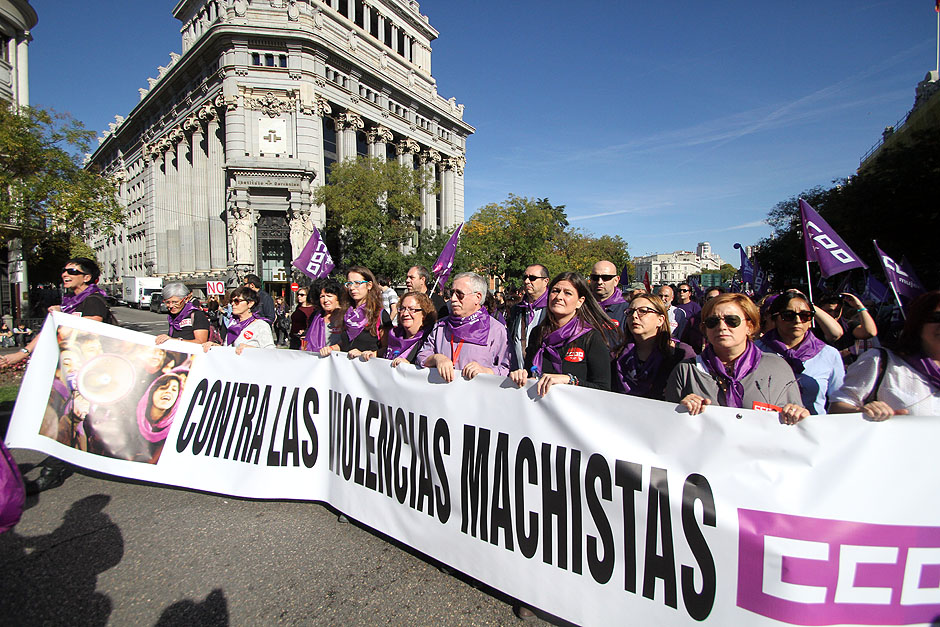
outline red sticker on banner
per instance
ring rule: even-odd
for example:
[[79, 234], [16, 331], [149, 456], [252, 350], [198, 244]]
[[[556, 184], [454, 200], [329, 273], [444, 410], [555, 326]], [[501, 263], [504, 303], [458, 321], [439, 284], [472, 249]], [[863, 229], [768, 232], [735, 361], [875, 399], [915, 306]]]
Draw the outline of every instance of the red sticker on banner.
[[752, 409], [761, 411], [770, 412], [774, 413], [782, 411], [782, 408], [768, 403], [764, 403], [755, 401], [752, 406]]
[[564, 358], [567, 362], [580, 362], [584, 360], [585, 354], [583, 349], [579, 348], [569, 348]]
[[243, 332], [243, 336], [246, 340], [250, 340], [253, 336], [253, 332], [247, 330]]

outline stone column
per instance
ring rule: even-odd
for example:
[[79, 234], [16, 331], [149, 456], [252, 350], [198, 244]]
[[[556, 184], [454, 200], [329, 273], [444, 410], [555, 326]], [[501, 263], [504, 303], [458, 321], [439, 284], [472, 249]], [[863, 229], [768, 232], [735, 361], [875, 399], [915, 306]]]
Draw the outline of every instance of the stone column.
[[[421, 230], [429, 228], [436, 229], [438, 221], [437, 218], [436, 193], [431, 193], [431, 189], [426, 186], [421, 188], [421, 199], [424, 209], [421, 219]], [[433, 187], [435, 180], [434, 173], [435, 167], [441, 162], [441, 156], [439, 152], [433, 149], [428, 149], [421, 154], [422, 167], [429, 185]]]
[[186, 122], [192, 133], [192, 229], [193, 233], [195, 272], [204, 274], [210, 270], [210, 250], [207, 166], [208, 157], [207, 152], [207, 140], [203, 131], [202, 122], [196, 114]]
[[357, 157], [356, 148], [356, 132], [364, 127], [364, 123], [362, 119], [358, 114], [351, 112], [340, 113], [336, 118], [338, 159], [340, 161], [349, 160], [353, 160]]
[[363, 28], [367, 33], [371, 33], [371, 23], [372, 17], [371, 18], [372, 8], [369, 4], [364, 2], [363, 5]]
[[442, 160], [441, 193], [442, 217], [442, 229], [449, 229], [455, 226], [455, 172], [457, 165], [455, 157], [448, 157]]
[[209, 225], [209, 247], [210, 265], [213, 271], [219, 272], [225, 269], [229, 263], [226, 227], [222, 217], [226, 211], [225, 202], [225, 176], [224, 149], [218, 114], [214, 106], [207, 103], [200, 111], [200, 117], [208, 122], [206, 137], [208, 157], [207, 172], [207, 206]]
[[15, 100], [17, 105], [24, 106], [29, 104], [28, 63], [28, 45], [32, 38], [28, 30], [16, 38], [16, 53]]
[[177, 275], [180, 271], [180, 250], [178, 194], [178, 172], [176, 162], [176, 151], [172, 137], [170, 136], [164, 158], [166, 181], [164, 211], [166, 218], [166, 239], [167, 273]]
[[180, 273], [193, 273], [195, 269], [195, 258], [193, 224], [192, 199], [193, 172], [192, 163], [190, 157], [192, 153], [189, 143], [189, 139], [184, 131], [180, 130], [180, 137], [177, 144], [177, 182], [178, 204], [177, 208], [180, 245]]
[[367, 139], [369, 146], [369, 157], [385, 159], [387, 153], [386, 148], [386, 144], [393, 141], [393, 136], [390, 130], [381, 125], [370, 128], [367, 134]]
[[239, 107], [238, 87], [233, 78], [226, 78], [223, 86], [224, 94], [221, 102], [217, 101], [217, 106], [225, 105], [225, 138], [226, 160], [244, 159], [246, 150], [246, 132], [245, 107]]

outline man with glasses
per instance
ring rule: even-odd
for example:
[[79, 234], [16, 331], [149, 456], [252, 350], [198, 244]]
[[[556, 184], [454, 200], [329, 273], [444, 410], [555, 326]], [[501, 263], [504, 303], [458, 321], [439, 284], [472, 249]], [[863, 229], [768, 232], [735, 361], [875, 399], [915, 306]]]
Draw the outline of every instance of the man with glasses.
[[597, 301], [608, 316], [617, 324], [620, 329], [626, 329], [626, 311], [629, 306], [622, 294], [619, 284], [620, 275], [613, 263], [605, 259], [594, 264], [592, 271], [589, 277], [591, 289]]
[[494, 318], [482, 307], [488, 288], [485, 279], [476, 273], [466, 272], [456, 275], [452, 284], [450, 305], [451, 313], [435, 325], [419, 351], [415, 362], [429, 368], [434, 367], [446, 383], [454, 380], [454, 370], [460, 370], [464, 378], [469, 380], [482, 373], [506, 376], [509, 372], [509, 356], [506, 327]]
[[523, 367], [527, 342], [531, 331], [543, 321], [547, 304], [547, 287], [550, 280], [547, 269], [542, 264], [533, 264], [526, 268], [523, 278], [523, 299], [511, 308], [507, 322], [507, 326], [509, 334], [510, 366], [513, 371]]
[[673, 305], [674, 292], [671, 286], [667, 285], [662, 285], [656, 290], [656, 295], [660, 297], [666, 307], [671, 331], [671, 335], [673, 339], [678, 340], [681, 338], [686, 326], [686, 313], [681, 309], [679, 309]]

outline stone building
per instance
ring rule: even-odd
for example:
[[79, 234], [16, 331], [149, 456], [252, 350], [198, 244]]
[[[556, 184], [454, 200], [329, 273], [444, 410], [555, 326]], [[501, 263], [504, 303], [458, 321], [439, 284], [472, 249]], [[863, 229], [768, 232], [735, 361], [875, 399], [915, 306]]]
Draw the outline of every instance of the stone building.
[[159, 276], [197, 287], [212, 279], [232, 281], [248, 272], [259, 274], [273, 292], [291, 280], [291, 260], [298, 254], [315, 226], [323, 227], [325, 210], [311, 201], [314, 188], [325, 183], [331, 163], [364, 155], [389, 158], [427, 171], [439, 185], [439, 193], [422, 193], [424, 209], [419, 228], [447, 229], [463, 221], [464, 169], [467, 136], [475, 130], [463, 120], [463, 105], [439, 95], [431, 70], [431, 42], [439, 35], [412, 0], [180, 0], [172, 12], [181, 23], [182, 54], [171, 53], [169, 61], [140, 91], [141, 102], [124, 118], [116, 116], [89, 162], [120, 182], [120, 196], [127, 213], [126, 224], [111, 236], [91, 239], [102, 265], [102, 285], [115, 286], [122, 276]]
[[636, 277], [641, 281], [648, 272], [649, 280], [652, 285], [675, 284], [686, 281], [688, 276], [711, 270], [718, 270], [724, 262], [717, 254], [712, 253], [709, 242], [699, 242], [695, 252], [689, 251], [678, 251], [662, 254], [656, 254], [633, 258]]

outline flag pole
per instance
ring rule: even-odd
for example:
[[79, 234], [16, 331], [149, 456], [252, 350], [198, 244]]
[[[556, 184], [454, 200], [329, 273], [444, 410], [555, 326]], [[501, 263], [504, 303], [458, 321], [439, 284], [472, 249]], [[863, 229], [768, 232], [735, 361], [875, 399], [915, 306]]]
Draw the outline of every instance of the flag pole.
[[936, 65], [935, 70], [940, 74], [940, 4], [936, 4], [937, 22], [937, 35], [936, 58]]
[[813, 301], [812, 286], [811, 275], [810, 271], [809, 260], [805, 262], [806, 266], [807, 278], [808, 294], [811, 304]]

